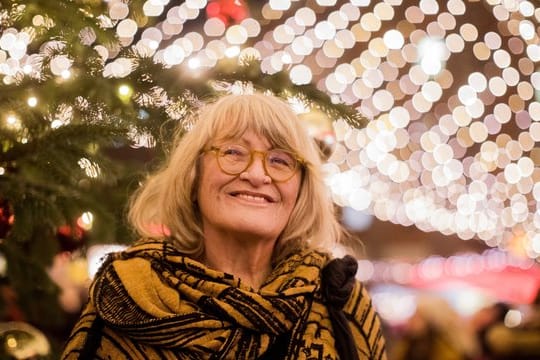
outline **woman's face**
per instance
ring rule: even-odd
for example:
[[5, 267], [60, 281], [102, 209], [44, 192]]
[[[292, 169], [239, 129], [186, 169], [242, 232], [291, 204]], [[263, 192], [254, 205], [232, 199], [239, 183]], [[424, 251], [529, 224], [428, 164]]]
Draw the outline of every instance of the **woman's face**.
[[[214, 152], [208, 152], [203, 156], [200, 171], [199, 187], [197, 194], [198, 203], [202, 218], [203, 231], [206, 239], [225, 239], [229, 238], [255, 240], [266, 240], [275, 241], [283, 230], [287, 223], [297, 198], [301, 181], [301, 172], [297, 170], [294, 176], [285, 182], [275, 182], [269, 178], [265, 172], [262, 156], [255, 156], [253, 161], [246, 171], [239, 175], [229, 175], [224, 173], [219, 166]], [[271, 145], [267, 139], [249, 130], [239, 138], [226, 141], [227, 144], [234, 143], [242, 145], [251, 150], [265, 151], [271, 149]], [[219, 147], [226, 144], [217, 142], [210, 145]]]

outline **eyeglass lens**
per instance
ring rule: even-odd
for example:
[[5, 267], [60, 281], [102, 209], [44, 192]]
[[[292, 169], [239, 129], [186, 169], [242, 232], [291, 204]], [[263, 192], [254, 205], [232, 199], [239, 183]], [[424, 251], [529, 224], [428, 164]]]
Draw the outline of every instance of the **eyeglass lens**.
[[218, 152], [218, 158], [220, 165], [224, 171], [233, 174], [238, 174], [246, 170], [250, 164], [255, 153], [258, 153], [264, 156], [264, 165], [269, 176], [276, 180], [282, 180], [287, 178], [297, 169], [297, 161], [293, 155], [285, 150], [275, 149], [264, 152], [262, 151], [248, 150], [245, 146], [233, 144], [234, 145], [226, 145], [221, 147]]

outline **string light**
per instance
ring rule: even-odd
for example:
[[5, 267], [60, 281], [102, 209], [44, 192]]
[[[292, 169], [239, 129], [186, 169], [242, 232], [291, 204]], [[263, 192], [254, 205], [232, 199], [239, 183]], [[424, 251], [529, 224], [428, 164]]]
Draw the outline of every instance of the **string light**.
[[118, 95], [118, 96], [122, 102], [127, 103], [130, 101], [134, 91], [132, 87], [131, 86], [126, 84], [123, 84], [119, 86], [117, 91]]
[[232, 58], [238, 56], [240, 53], [240, 47], [236, 46], [229, 46], [225, 51], [225, 56], [229, 58]]
[[13, 129], [17, 129], [20, 128], [21, 125], [20, 120], [17, 116], [13, 115], [8, 115], [6, 118], [6, 122], [7, 126]]
[[27, 99], [27, 104], [31, 107], [35, 107], [37, 105], [38, 101], [36, 97], [32, 96]]
[[84, 212], [77, 220], [77, 225], [84, 230], [88, 231], [92, 229], [93, 225], [94, 217], [92, 213], [90, 212]]
[[189, 58], [188, 64], [189, 68], [194, 69], [196, 69], [200, 67], [201, 66], [200, 61], [199, 59], [195, 58], [191, 58], [190, 60]]
[[71, 76], [72, 75], [70, 70], [66, 69], [61, 71], [60, 76], [64, 79], [69, 79]]
[[81, 158], [78, 162], [78, 166], [79, 165], [81, 169], [83, 169], [86, 175], [87, 176], [91, 178], [96, 178], [101, 174], [101, 170], [98, 164], [89, 160], [89, 159], [85, 158]]

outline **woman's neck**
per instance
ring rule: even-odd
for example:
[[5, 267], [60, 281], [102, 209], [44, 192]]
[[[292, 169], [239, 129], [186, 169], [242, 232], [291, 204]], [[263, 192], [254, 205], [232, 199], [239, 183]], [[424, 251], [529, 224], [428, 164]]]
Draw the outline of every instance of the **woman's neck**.
[[209, 267], [227, 273], [232, 274], [241, 279], [242, 283], [246, 284], [254, 289], [258, 290], [264, 282], [271, 271], [271, 259], [275, 241], [246, 241], [206, 239], [204, 240], [205, 250], [202, 261]]

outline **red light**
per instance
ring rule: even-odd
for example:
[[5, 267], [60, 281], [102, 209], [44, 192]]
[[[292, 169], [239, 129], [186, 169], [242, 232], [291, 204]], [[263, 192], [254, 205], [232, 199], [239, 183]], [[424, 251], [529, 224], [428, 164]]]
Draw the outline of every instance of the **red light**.
[[207, 5], [206, 10], [207, 16], [210, 18], [216, 17], [220, 15], [221, 11], [221, 7], [219, 3], [217, 2], [211, 2], [211, 3]]
[[239, 0], [214, 0], [209, 3], [206, 8], [207, 17], [212, 18], [217, 17], [225, 23], [226, 25], [230, 23], [238, 23], [245, 19], [248, 15], [248, 9], [244, 2]]

